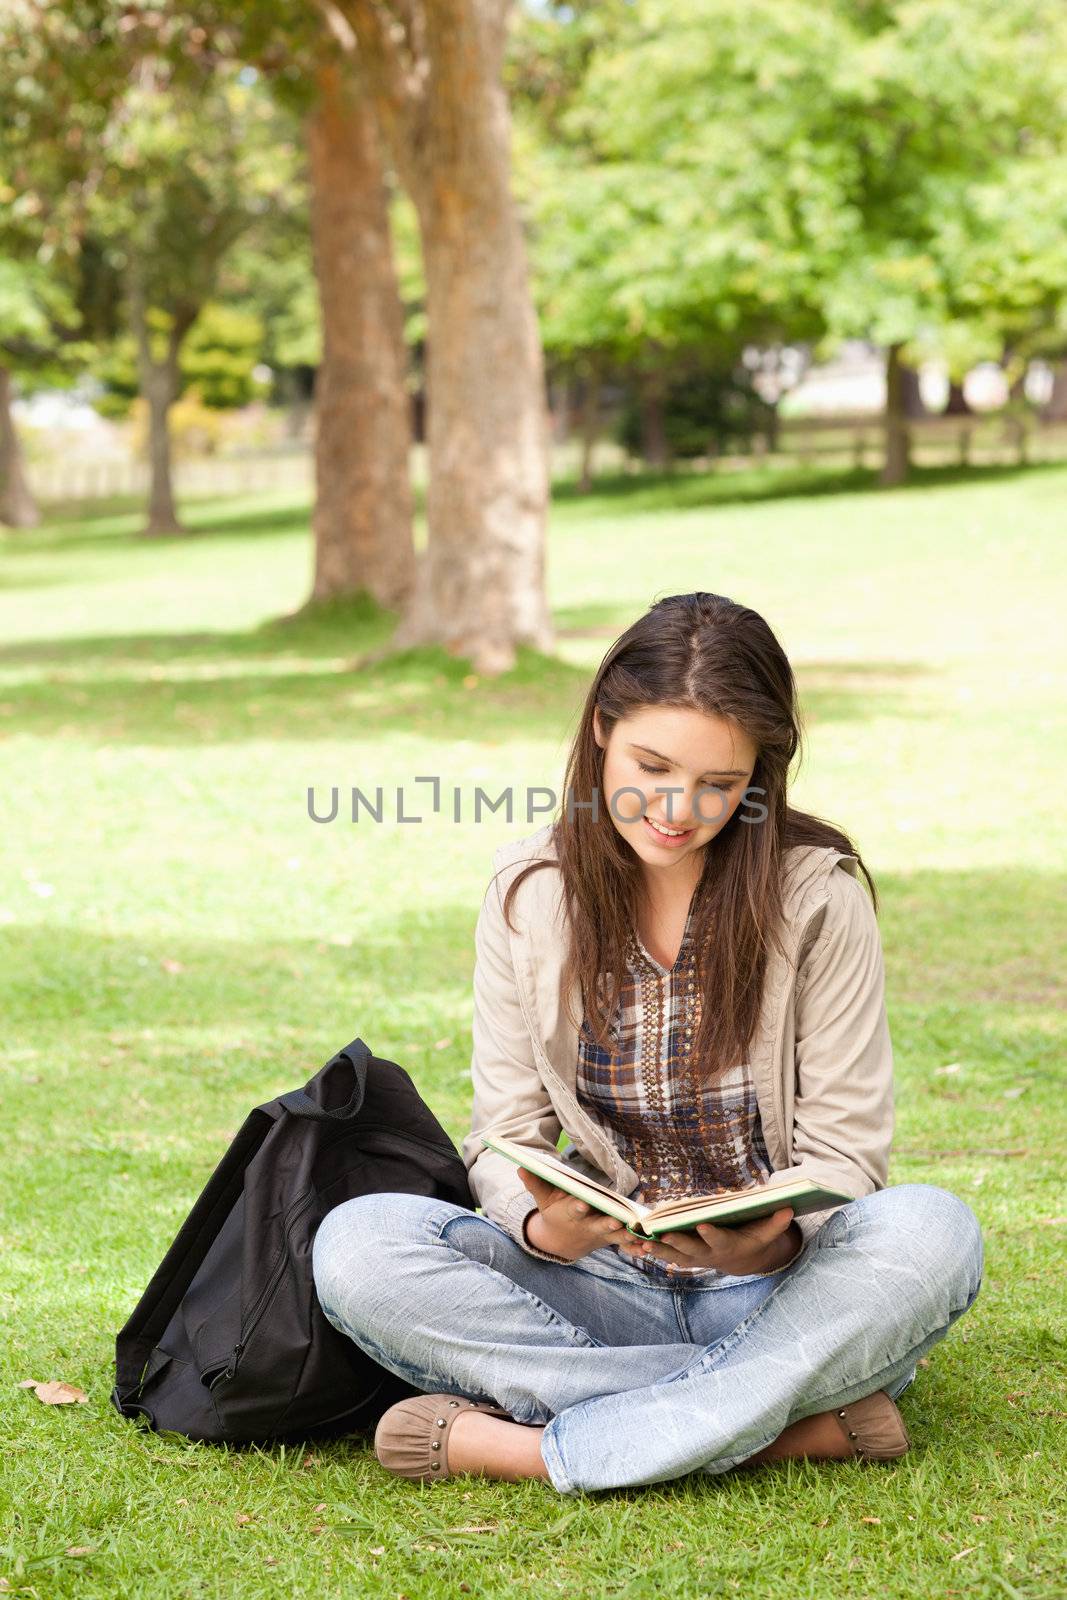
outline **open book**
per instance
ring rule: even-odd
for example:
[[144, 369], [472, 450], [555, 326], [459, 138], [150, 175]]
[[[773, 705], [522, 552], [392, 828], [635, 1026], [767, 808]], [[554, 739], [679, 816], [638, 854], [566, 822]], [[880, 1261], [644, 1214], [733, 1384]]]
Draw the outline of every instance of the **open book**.
[[674, 1198], [652, 1205], [626, 1198], [608, 1186], [577, 1173], [562, 1160], [521, 1145], [502, 1136], [488, 1137], [482, 1134], [482, 1143], [535, 1175], [623, 1222], [633, 1236], [655, 1238], [665, 1233], [690, 1229], [703, 1221], [718, 1226], [735, 1226], [762, 1218], [785, 1206], [791, 1207], [795, 1215], [819, 1210], [852, 1200], [853, 1196], [821, 1186], [809, 1179], [775, 1175], [760, 1185], [709, 1195]]

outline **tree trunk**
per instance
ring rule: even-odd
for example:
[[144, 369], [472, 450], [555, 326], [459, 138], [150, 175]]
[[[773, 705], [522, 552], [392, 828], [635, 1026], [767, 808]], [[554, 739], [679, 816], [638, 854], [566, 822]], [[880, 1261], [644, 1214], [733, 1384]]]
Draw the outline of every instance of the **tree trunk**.
[[929, 414], [922, 396], [919, 372], [915, 368], [901, 364], [901, 378], [903, 393], [904, 414], [910, 419], [923, 418]]
[[173, 493], [169, 423], [169, 410], [176, 396], [177, 385], [166, 363], [154, 363], [149, 373], [142, 378], [142, 387], [149, 404], [149, 433], [150, 489], [148, 519], [142, 534], [151, 537], [185, 533], [185, 529], [178, 517]]
[[948, 398], [943, 414], [951, 416], [965, 416], [972, 415], [973, 411], [966, 399], [962, 381], [950, 380]]
[[601, 384], [600, 373], [590, 370], [584, 377], [579, 419], [581, 450], [578, 492], [583, 495], [591, 492], [594, 480], [593, 465], [594, 450], [599, 434]]
[[13, 387], [10, 373], [7, 368], [0, 366], [0, 522], [13, 528], [24, 529], [38, 526], [40, 514], [26, 474], [23, 450], [15, 426], [12, 409]]
[[768, 403], [764, 412], [763, 429], [767, 453], [776, 453], [780, 447], [780, 399]]
[[134, 260], [130, 269], [129, 292], [131, 317], [137, 349], [141, 392], [148, 405], [149, 427], [150, 492], [147, 523], [142, 532], [145, 537], [156, 537], [184, 533], [185, 529], [178, 518], [173, 494], [169, 426], [169, 410], [177, 396], [179, 380], [178, 355], [182, 340], [195, 315], [189, 312], [180, 319], [175, 318], [168, 335], [167, 349], [162, 362], [154, 356], [148, 319], [148, 309], [140, 263]]
[[428, 542], [413, 598], [391, 644], [395, 649], [437, 641], [487, 675], [510, 669], [519, 643], [549, 651], [554, 641], [545, 592], [545, 528], [548, 499], [548, 425], [542, 349], [531, 295], [525, 243], [510, 185], [510, 115], [502, 80], [507, 8], [501, 0], [427, 0], [406, 10], [409, 32], [393, 10], [370, 0], [348, 0], [344, 10], [355, 26], [361, 59], [398, 166], [418, 213], [427, 290]]
[[664, 405], [666, 384], [662, 373], [654, 371], [643, 374], [639, 380], [638, 403], [639, 407], [642, 457], [647, 465], [665, 470], [671, 463], [671, 452], [666, 431]]
[[1049, 398], [1041, 413], [1044, 421], [1067, 421], [1067, 359], [1061, 359], [1053, 364], [1053, 384]]
[[888, 346], [886, 358], [886, 395], [884, 417], [885, 443], [885, 458], [879, 481], [884, 486], [895, 486], [905, 482], [909, 469], [909, 437], [904, 405], [903, 365], [900, 358], [900, 344]]
[[411, 407], [407, 392], [402, 310], [392, 252], [387, 194], [377, 131], [367, 101], [355, 94], [336, 63], [328, 63], [317, 73], [318, 99], [306, 127], [311, 183], [311, 220], [315, 269], [322, 315], [323, 353], [316, 379], [316, 500], [313, 518], [315, 565], [312, 598], [316, 600], [367, 593], [383, 606], [399, 608], [412, 592], [416, 565], [410, 471]]

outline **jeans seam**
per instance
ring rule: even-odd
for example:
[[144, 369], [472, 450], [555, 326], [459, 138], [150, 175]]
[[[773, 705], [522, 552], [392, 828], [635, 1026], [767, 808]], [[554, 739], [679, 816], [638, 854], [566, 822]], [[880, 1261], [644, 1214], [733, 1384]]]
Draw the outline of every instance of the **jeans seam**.
[[[533, 1291], [510, 1279], [516, 1291], [527, 1296], [546, 1315], [550, 1326], [562, 1330], [574, 1325], [566, 1322], [555, 1309]], [[606, 1345], [586, 1330], [579, 1330], [587, 1342], [580, 1342], [574, 1347], [579, 1348], [604, 1349]], [[449, 1248], [453, 1248], [442, 1238], [445, 1228], [455, 1221], [466, 1219], [448, 1215], [436, 1231], [436, 1242], [443, 1243]], [[511, 1243], [515, 1242], [505, 1230], [501, 1230]], [[479, 1218], [480, 1221], [490, 1220], [490, 1226], [495, 1226], [490, 1219]]]

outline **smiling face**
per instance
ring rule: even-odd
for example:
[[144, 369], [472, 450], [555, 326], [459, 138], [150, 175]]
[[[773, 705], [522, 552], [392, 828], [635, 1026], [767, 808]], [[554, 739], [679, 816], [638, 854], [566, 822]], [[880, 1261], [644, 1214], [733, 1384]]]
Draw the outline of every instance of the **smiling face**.
[[[691, 888], [703, 869], [704, 847], [723, 829], [741, 803], [759, 752], [736, 722], [690, 709], [649, 705], [618, 721], [606, 742], [598, 713], [594, 709], [594, 736], [604, 752], [601, 809], [658, 883], [665, 872]], [[671, 834], [657, 830], [657, 822]]]

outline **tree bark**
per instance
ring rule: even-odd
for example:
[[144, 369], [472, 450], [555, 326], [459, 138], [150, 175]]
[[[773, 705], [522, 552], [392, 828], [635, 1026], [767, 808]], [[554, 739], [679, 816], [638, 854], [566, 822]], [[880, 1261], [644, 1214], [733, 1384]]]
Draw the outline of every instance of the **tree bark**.
[[1051, 392], [1041, 414], [1044, 421], [1060, 421], [1067, 420], [1067, 358], [1062, 358], [1053, 364], [1053, 383]]
[[9, 370], [0, 364], [0, 522], [12, 528], [25, 529], [39, 526], [40, 514], [26, 473], [23, 449], [15, 426], [12, 407], [13, 387]]
[[509, 670], [521, 643], [546, 651], [555, 643], [545, 592], [545, 528], [548, 499], [548, 425], [542, 347], [531, 296], [525, 242], [510, 185], [510, 114], [502, 81], [507, 0], [418, 0], [398, 12], [370, 0], [344, 0], [358, 39], [359, 55], [396, 163], [418, 213], [426, 280], [429, 335], [426, 355], [429, 538], [414, 594], [391, 644], [396, 648], [437, 642], [487, 675]]
[[593, 463], [595, 446], [599, 436], [601, 384], [600, 373], [594, 369], [585, 372], [582, 382], [582, 396], [579, 415], [581, 450], [578, 492], [584, 495], [591, 492], [594, 480]]
[[178, 517], [173, 493], [169, 423], [170, 408], [177, 396], [180, 381], [178, 359], [181, 342], [197, 314], [191, 307], [173, 317], [164, 358], [160, 361], [154, 356], [148, 319], [148, 308], [140, 264], [134, 260], [130, 270], [129, 291], [131, 316], [137, 349], [141, 391], [147, 402], [149, 414], [150, 491], [147, 523], [142, 531], [145, 537], [158, 537], [187, 532]]
[[780, 407], [780, 399], [768, 403], [764, 413], [763, 430], [767, 453], [776, 453], [780, 446], [780, 428], [781, 424]]
[[951, 416], [966, 416], [974, 414], [966, 399], [962, 381], [950, 380], [948, 397], [943, 414]]
[[314, 261], [322, 315], [323, 353], [316, 379], [316, 501], [312, 519], [315, 553], [313, 600], [367, 593], [381, 605], [398, 609], [412, 592], [416, 564], [410, 472], [411, 406], [407, 390], [402, 308], [392, 252], [387, 193], [378, 136], [370, 106], [354, 91], [337, 63], [326, 63], [317, 72], [318, 100], [305, 126], [311, 183], [311, 221]]
[[642, 457], [648, 466], [664, 469], [671, 464], [671, 452], [666, 431], [664, 407], [665, 385], [663, 375], [655, 371], [643, 373], [639, 380], [638, 401], [640, 420]]
[[928, 411], [922, 396], [919, 371], [912, 367], [902, 364], [901, 373], [905, 415], [910, 419], [926, 418]]
[[900, 357], [900, 344], [888, 346], [886, 358], [886, 394], [884, 415], [885, 455], [880, 481], [883, 486], [897, 486], [907, 479], [910, 464], [909, 443], [902, 374], [904, 370]]

